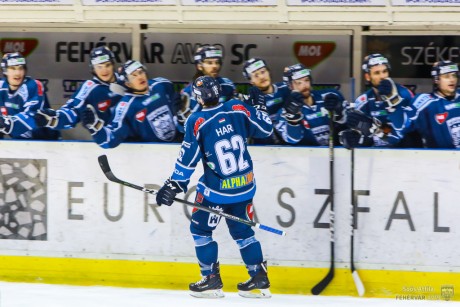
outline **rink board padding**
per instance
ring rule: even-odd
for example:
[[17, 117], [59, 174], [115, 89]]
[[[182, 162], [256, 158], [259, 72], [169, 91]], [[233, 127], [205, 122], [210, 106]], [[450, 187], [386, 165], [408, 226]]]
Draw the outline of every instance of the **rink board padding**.
[[[200, 279], [198, 264], [191, 263], [136, 261], [122, 260], [59, 258], [12, 256], [0, 256], [0, 279], [5, 281], [81, 285], [91, 286], [96, 285], [166, 289], [187, 290], [189, 283]], [[360, 270], [359, 273], [366, 289], [365, 297], [378, 297], [393, 298], [410, 295], [424, 296], [424, 300], [460, 300], [454, 289], [460, 289], [460, 273], [395, 271], [391, 270]], [[269, 266], [269, 275], [272, 293], [285, 294], [299, 294], [310, 295], [311, 288], [327, 274], [327, 269], [274, 266]], [[321, 294], [327, 295], [335, 295], [358, 296], [349, 269], [342, 269], [335, 270], [335, 276], [332, 282]], [[235, 292], [237, 283], [246, 280], [248, 276], [244, 266], [221, 263], [221, 274], [224, 285], [224, 291]]]
[[[105, 150], [90, 142], [31, 142], [2, 140], [0, 144], [0, 231], [2, 263], [2, 279], [8, 279], [83, 284], [101, 284], [186, 289], [189, 282], [199, 280], [194, 243], [189, 231], [191, 208], [176, 202], [171, 207], [157, 206], [154, 196], [108, 181], [100, 169], [97, 156], [106, 154], [115, 175], [125, 181], [157, 190], [171, 174], [180, 149], [180, 144], [123, 144], [114, 149]], [[418, 290], [430, 290], [448, 295], [458, 284], [460, 268], [458, 229], [458, 200], [460, 196], [460, 151], [357, 149], [355, 153], [354, 188], [357, 227], [354, 232], [355, 263], [366, 286], [367, 295], [386, 297]], [[264, 258], [268, 261], [274, 291], [281, 293], [309, 293], [310, 288], [325, 276], [330, 265], [329, 195], [330, 191], [328, 148], [251, 146], [249, 150], [253, 160], [257, 191], [254, 200], [255, 220], [263, 224], [285, 231], [288, 235], [283, 237], [258, 229], [255, 236], [261, 242]], [[334, 226], [336, 277], [325, 293], [351, 295], [356, 293], [350, 276], [351, 190], [350, 151], [336, 147], [334, 160], [335, 176], [334, 197], [335, 221]], [[247, 279], [237, 244], [230, 237], [226, 224], [222, 220], [212, 237], [218, 243], [224, 281], [230, 292], [237, 283]], [[193, 202], [196, 183], [203, 172], [200, 164], [192, 177], [188, 192], [177, 196]]]

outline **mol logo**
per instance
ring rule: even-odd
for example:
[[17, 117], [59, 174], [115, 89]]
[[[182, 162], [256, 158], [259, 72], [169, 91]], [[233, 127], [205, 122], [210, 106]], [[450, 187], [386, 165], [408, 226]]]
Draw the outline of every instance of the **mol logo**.
[[32, 53], [38, 45], [38, 40], [33, 38], [2, 38], [0, 41], [0, 50], [4, 55], [4, 53], [19, 52], [24, 56], [26, 57]]
[[308, 67], [308, 68], [312, 68], [330, 56], [336, 47], [336, 42], [294, 42], [294, 52], [297, 60], [301, 63]]

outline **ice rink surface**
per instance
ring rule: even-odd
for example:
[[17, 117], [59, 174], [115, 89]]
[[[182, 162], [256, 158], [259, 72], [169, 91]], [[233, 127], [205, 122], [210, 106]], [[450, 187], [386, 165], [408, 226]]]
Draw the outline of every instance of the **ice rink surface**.
[[109, 287], [87, 287], [58, 285], [36, 284], [0, 282], [0, 307], [146, 307], [150, 306], [161, 307], [171, 307], [175, 306], [188, 307], [197, 307], [210, 306], [214, 307], [227, 306], [261, 306], [270, 307], [274, 306], [305, 307], [312, 307], [316, 306], [327, 307], [391, 307], [396, 306], [413, 307], [420, 306], [424, 307], [453, 306], [460, 306], [460, 302], [430, 301], [406, 301], [391, 299], [356, 298], [348, 297], [314, 296], [298, 295], [280, 295], [274, 294], [271, 299], [248, 299], [240, 297], [235, 293], [226, 293], [226, 297], [222, 299], [199, 299], [191, 297], [187, 291], [181, 291], [146, 289], [133, 289]]

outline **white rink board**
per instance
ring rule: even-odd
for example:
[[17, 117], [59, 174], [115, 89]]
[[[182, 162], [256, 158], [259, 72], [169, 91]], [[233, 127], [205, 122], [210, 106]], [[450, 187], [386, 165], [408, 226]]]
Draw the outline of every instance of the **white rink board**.
[[[97, 156], [107, 154], [114, 173], [119, 178], [139, 185], [155, 184], [159, 187], [172, 171], [179, 148], [179, 144], [123, 144], [116, 149], [104, 150], [89, 142], [39, 142], [1, 141], [0, 146], [0, 159], [47, 159], [47, 241], [5, 239], [1, 241], [3, 254], [24, 255], [66, 256], [92, 258], [136, 259], [194, 261], [194, 245], [188, 229], [189, 224], [183, 205], [175, 204], [171, 207], [155, 207], [155, 197], [108, 181], [98, 167]], [[360, 212], [356, 237], [355, 260], [360, 268], [397, 268], [415, 270], [460, 271], [460, 243], [458, 239], [458, 200], [460, 192], [460, 154], [454, 151], [356, 150], [355, 190], [362, 194], [358, 198], [358, 207], [369, 207], [369, 212]], [[272, 262], [296, 266], [327, 267], [329, 259], [329, 229], [313, 227], [328, 195], [315, 193], [319, 189], [325, 190], [329, 188], [328, 148], [258, 147], [250, 147], [255, 166], [255, 173], [258, 189], [254, 202], [258, 219], [263, 224], [285, 230], [289, 235], [282, 237], [256, 229], [256, 236], [262, 243], [265, 257]], [[336, 258], [340, 267], [349, 263], [350, 215], [350, 152], [341, 148], [335, 151]], [[220, 258], [238, 262], [240, 258], [238, 249], [227, 232], [225, 223], [221, 223], [216, 234]], [[398, 219], [398, 214], [405, 214], [404, 199], [415, 230], [412, 230], [406, 214], [405, 219]], [[326, 224], [329, 220], [327, 210], [317, 222]], [[193, 187], [203, 168], [199, 166], [192, 180]], [[439, 196], [437, 210], [434, 205], [435, 193]], [[108, 191], [104, 195], [105, 183]]]

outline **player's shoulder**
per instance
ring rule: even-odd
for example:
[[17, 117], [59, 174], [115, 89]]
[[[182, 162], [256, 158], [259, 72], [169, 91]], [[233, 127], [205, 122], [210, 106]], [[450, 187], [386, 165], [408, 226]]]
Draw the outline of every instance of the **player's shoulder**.
[[162, 85], [171, 84], [173, 83], [168, 79], [161, 77], [157, 77], [149, 80], [152, 86]]
[[420, 93], [415, 96], [412, 101], [412, 106], [417, 109], [423, 108], [427, 106], [437, 98], [432, 94], [430, 93]]
[[217, 77], [216, 79], [220, 85], [227, 85], [234, 86], [234, 84], [229, 78], [221, 77]]

